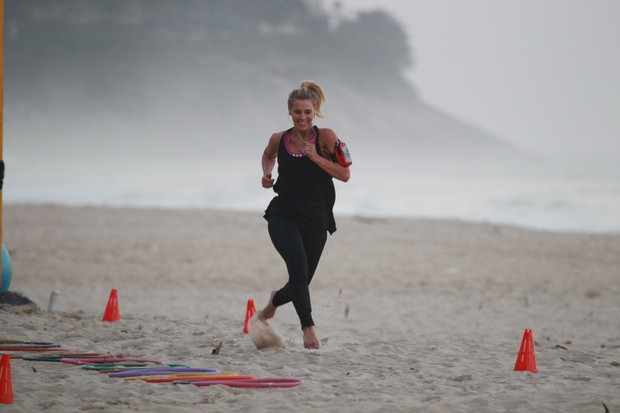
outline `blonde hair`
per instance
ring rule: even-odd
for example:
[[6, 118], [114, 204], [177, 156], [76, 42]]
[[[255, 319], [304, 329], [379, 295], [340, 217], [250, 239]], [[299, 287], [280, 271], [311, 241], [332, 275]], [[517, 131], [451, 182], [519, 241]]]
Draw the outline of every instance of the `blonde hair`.
[[309, 80], [304, 80], [299, 87], [291, 91], [288, 98], [288, 106], [289, 112], [292, 107], [293, 100], [310, 100], [313, 104], [316, 116], [323, 118], [324, 116], [321, 111], [322, 105], [326, 99], [324, 91], [316, 82]]

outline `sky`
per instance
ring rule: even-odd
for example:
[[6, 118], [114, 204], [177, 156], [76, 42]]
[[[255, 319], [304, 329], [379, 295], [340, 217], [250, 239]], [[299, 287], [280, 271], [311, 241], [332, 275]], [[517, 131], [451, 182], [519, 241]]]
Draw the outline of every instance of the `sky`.
[[503, 139], [523, 148], [548, 157], [608, 161], [620, 160], [620, 23], [620, 0], [341, 0], [346, 12], [380, 9], [391, 13], [407, 31], [415, 60], [413, 69], [406, 75], [416, 87], [424, 101], [461, 119], [475, 124]]

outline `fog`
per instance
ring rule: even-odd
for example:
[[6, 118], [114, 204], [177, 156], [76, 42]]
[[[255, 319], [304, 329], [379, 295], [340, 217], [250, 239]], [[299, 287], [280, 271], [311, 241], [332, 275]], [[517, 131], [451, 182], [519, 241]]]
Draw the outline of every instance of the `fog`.
[[[271, 133], [291, 127], [286, 108], [286, 95], [304, 79], [316, 79], [327, 91], [326, 118], [315, 121], [319, 126], [333, 128], [350, 147], [354, 160], [352, 181], [339, 187], [338, 213], [379, 216], [443, 217], [507, 223], [553, 229], [608, 231], [620, 229], [615, 213], [619, 205], [615, 167], [593, 171], [587, 164], [551, 160], [544, 151], [519, 138], [517, 130], [495, 128], [431, 102], [412, 74], [423, 65], [415, 38], [411, 38], [393, 15], [380, 10], [347, 16], [334, 13], [333, 5], [305, 1], [233, 3], [129, 0], [119, 3], [79, 0], [6, 0], [4, 153], [7, 166], [4, 193], [5, 202], [49, 202], [77, 204], [236, 208], [260, 211], [273, 194], [260, 188], [260, 156]], [[588, 190], [595, 203], [580, 198]]]
[[391, 12], [408, 33], [417, 60], [407, 75], [415, 84], [424, 100], [453, 114], [479, 125], [511, 142], [544, 156], [578, 161], [591, 160], [620, 164], [620, 118], [617, 114], [620, 102], [620, 3], [614, 0], [547, 0], [543, 1], [445, 0], [430, 1], [420, 0], [343, 0], [346, 10], [366, 10], [379, 8]]
[[[329, 10], [306, 8], [304, 1], [292, 2], [261, 17], [241, 6], [226, 6], [216, 2], [170, 4], [133, 0], [115, 6], [94, 1], [54, 0], [49, 2], [7, 1], [7, 32], [6, 105], [7, 149], [16, 156], [59, 156], [71, 159], [89, 157], [147, 158], [215, 158], [259, 155], [270, 133], [290, 127], [286, 106], [287, 93], [304, 79], [316, 79], [326, 90], [328, 99], [325, 111], [328, 119], [316, 121], [337, 131], [363, 154], [367, 152], [376, 156], [417, 155], [455, 158], [467, 153], [484, 156], [518, 155], [519, 149], [484, 131], [482, 127], [460, 120], [418, 99], [415, 86], [402, 76], [412, 59], [405, 34], [392, 17], [379, 11], [344, 20], [331, 30]], [[323, 46], [315, 47], [313, 37], [323, 36]], [[278, 21], [297, 22], [291, 27]]]

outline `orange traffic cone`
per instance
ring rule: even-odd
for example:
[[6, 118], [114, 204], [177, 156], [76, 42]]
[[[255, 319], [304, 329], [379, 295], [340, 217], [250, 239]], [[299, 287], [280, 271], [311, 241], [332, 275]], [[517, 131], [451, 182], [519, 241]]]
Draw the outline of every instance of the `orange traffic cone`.
[[525, 329], [525, 330], [520, 348], [517, 359], [515, 364], [514, 371], [529, 371], [533, 373], [537, 373], [537, 369], [536, 365], [534, 349], [534, 342], [531, 329]]
[[255, 304], [254, 303], [253, 299], [249, 299], [247, 303], [246, 310], [245, 323], [244, 321], [243, 333], [248, 334], [249, 332], [248, 327], [248, 323], [250, 319], [256, 312]]
[[10, 356], [6, 354], [3, 354], [0, 360], [0, 404], [13, 404], [13, 399], [12, 380], [10, 366]]
[[114, 322], [120, 320], [120, 314], [119, 310], [117, 290], [112, 288], [110, 295], [108, 303], [104, 313], [102, 321], [110, 322]]

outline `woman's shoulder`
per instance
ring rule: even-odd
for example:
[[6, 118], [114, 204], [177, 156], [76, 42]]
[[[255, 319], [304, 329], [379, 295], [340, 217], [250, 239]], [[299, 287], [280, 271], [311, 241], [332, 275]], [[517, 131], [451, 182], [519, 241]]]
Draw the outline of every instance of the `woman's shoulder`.
[[331, 128], [319, 127], [317, 125], [317, 129], [318, 129], [320, 133], [333, 134], [335, 135], [335, 133]]
[[271, 139], [280, 140], [284, 135], [292, 131], [292, 127], [288, 129], [272, 133], [270, 140]]
[[279, 143], [282, 138], [287, 131], [285, 130], [283, 131], [273, 132], [269, 139], [270, 143]]
[[338, 139], [336, 133], [330, 128], [318, 128], [319, 135], [320, 139], [323, 144], [331, 146], [331, 145], [335, 144], [336, 140]]

